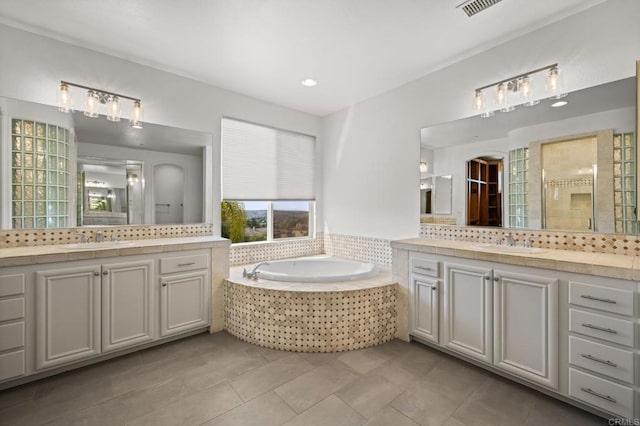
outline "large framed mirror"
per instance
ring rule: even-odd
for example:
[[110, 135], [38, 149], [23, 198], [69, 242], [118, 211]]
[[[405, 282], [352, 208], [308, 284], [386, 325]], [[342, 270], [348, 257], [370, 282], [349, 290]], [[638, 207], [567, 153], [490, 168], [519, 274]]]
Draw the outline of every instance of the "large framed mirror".
[[[469, 213], [468, 162], [477, 159], [501, 159], [503, 168], [501, 217], [503, 227], [533, 229], [571, 230], [590, 232], [638, 233], [636, 205], [637, 201], [636, 120], [636, 77], [633, 77], [573, 92], [563, 99], [567, 104], [558, 104], [558, 99], [548, 99], [535, 106], [517, 108], [509, 113], [496, 113], [495, 117], [485, 118], [477, 116], [421, 129], [421, 159], [428, 150], [433, 157], [433, 175], [453, 175], [451, 215], [458, 225], [468, 224]], [[590, 148], [573, 146], [581, 138], [595, 141]], [[488, 220], [483, 225], [500, 226], [496, 223]], [[585, 159], [586, 152], [592, 152], [592, 157]], [[565, 218], [576, 217], [570, 224]]]
[[211, 221], [213, 207], [207, 203], [213, 182], [204, 179], [213, 163], [213, 136], [207, 133], [148, 123], [141, 129], [131, 128], [127, 119], [112, 123], [103, 117], [90, 118], [77, 111], [70, 113], [59, 112], [56, 107], [0, 97], [0, 163], [2, 172], [0, 188], [0, 229], [29, 229], [86, 226], [201, 223]]

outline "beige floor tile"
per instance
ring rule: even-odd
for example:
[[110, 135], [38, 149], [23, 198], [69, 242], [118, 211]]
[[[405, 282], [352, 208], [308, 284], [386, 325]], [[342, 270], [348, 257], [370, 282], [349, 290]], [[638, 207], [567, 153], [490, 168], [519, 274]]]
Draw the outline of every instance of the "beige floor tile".
[[306, 373], [275, 389], [275, 392], [292, 408], [298, 413], [302, 412], [358, 378], [356, 374], [352, 372], [342, 362], [330, 362], [314, 369]]
[[365, 426], [417, 426], [418, 424], [411, 419], [390, 406], [386, 406], [383, 410], [380, 411], [365, 423]]
[[236, 351], [228, 349], [221, 349], [209, 355], [206, 359], [206, 364], [192, 369], [183, 374], [182, 378], [189, 391], [193, 391], [202, 390], [215, 385], [234, 378], [241, 374], [267, 364], [266, 359], [259, 354], [251, 354], [246, 351]]
[[451, 397], [437, 391], [437, 386], [425, 386], [424, 381], [419, 381], [414, 387], [404, 392], [391, 403], [391, 406], [420, 425], [430, 426], [441, 425], [451, 416], [464, 400], [464, 397], [456, 398]]
[[374, 347], [375, 348], [367, 348], [354, 351], [346, 352], [339, 356], [338, 359], [360, 374], [364, 374], [390, 359], [390, 356], [382, 352]]
[[405, 390], [405, 386], [399, 385], [380, 375], [374, 374], [367, 374], [362, 376], [352, 383], [336, 393], [339, 398], [357, 411], [367, 419], [372, 417], [381, 410]]
[[273, 392], [268, 392], [217, 417], [208, 422], [203, 424], [209, 426], [273, 426], [282, 425], [297, 415], [284, 401]]
[[548, 426], [564, 426], [569, 425], [592, 426], [604, 426], [610, 424], [607, 419], [601, 418], [579, 409], [563, 402], [541, 394], [538, 397], [533, 405], [529, 415], [524, 424], [528, 426], [537, 426], [541, 425]]
[[255, 369], [242, 374], [230, 382], [232, 386], [244, 401], [248, 401], [289, 381], [313, 369], [313, 366], [300, 357], [294, 354], [289, 355]]
[[325, 364], [337, 358], [337, 357], [343, 353], [335, 352], [330, 352], [326, 353], [299, 353], [298, 355], [304, 359], [311, 364], [317, 366]]
[[187, 395], [180, 400], [168, 405], [148, 414], [127, 423], [129, 425], [135, 426], [150, 425], [181, 425], [185, 426], [190, 425], [199, 425], [242, 404], [242, 401], [235, 391], [227, 384], [223, 384], [202, 391]]
[[343, 426], [360, 425], [366, 420], [350, 407], [335, 396], [331, 395], [317, 404], [297, 416], [285, 424], [287, 426], [323, 426], [327, 425], [336, 426]]
[[453, 414], [454, 418], [464, 423], [470, 424], [491, 426], [519, 424], [523, 423], [528, 416], [532, 407], [536, 401], [538, 393], [513, 382], [495, 377], [491, 377], [474, 391]]
[[38, 382], [21, 385], [20, 386], [0, 391], [0, 411], [8, 408], [28, 401], [34, 398], [38, 386]]

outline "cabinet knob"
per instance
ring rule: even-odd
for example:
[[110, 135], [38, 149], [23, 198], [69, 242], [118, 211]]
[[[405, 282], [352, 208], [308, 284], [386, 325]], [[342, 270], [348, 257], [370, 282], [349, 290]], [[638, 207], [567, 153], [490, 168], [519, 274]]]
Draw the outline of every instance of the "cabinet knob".
[[109, 271], [108, 273], [108, 270], [106, 270], [101, 273], [104, 275], [108, 275]]
[[492, 278], [488, 275], [485, 275], [484, 278], [487, 282], [488, 281]]
[[167, 286], [167, 282], [166, 281], [162, 281], [161, 284], [164, 288], [165, 287]]
[[497, 282], [501, 279], [499, 277], [495, 277], [492, 279], [496, 282]]
[[96, 271], [94, 272], [94, 276], [99, 276], [100, 274], [100, 272]]
[[434, 286], [432, 287], [431, 288], [432, 291], [437, 291], [437, 287]]

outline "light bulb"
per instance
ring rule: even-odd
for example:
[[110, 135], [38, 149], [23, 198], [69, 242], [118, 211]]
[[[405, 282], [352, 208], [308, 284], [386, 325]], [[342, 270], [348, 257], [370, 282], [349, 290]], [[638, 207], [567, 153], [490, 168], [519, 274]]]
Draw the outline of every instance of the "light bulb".
[[476, 90], [473, 99], [473, 103], [472, 105], [474, 110], [480, 111], [483, 109], [485, 105], [483, 92], [479, 90]]
[[142, 129], [142, 123], [144, 112], [143, 107], [140, 100], [133, 102], [131, 115], [130, 126], [137, 129]]
[[506, 106], [507, 102], [507, 90], [504, 84], [499, 84], [496, 89], [496, 104], [498, 107], [502, 107]]
[[68, 85], [64, 83], [61, 83], [58, 90], [58, 107], [59, 111], [67, 113], [71, 112], [71, 109], [73, 104], [71, 94]]
[[110, 95], [107, 101], [107, 117], [106, 115], [107, 120], [115, 122], [119, 122], [121, 113], [121, 107], [118, 96]]
[[97, 111], [99, 102], [99, 97], [97, 93], [93, 91], [90, 91], [87, 93], [87, 97], [85, 101], [85, 108], [84, 115], [91, 118], [95, 118], [99, 115]]

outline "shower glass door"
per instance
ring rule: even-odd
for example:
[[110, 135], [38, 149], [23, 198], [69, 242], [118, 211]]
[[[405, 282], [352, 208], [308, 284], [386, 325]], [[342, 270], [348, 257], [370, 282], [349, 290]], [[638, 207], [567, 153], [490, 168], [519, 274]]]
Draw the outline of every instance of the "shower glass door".
[[580, 231], [596, 231], [595, 226], [596, 222], [595, 209], [596, 202], [594, 189], [597, 175], [597, 137], [590, 137], [581, 139], [550, 143], [542, 145], [542, 183], [543, 187], [542, 196], [542, 227], [546, 229]]

